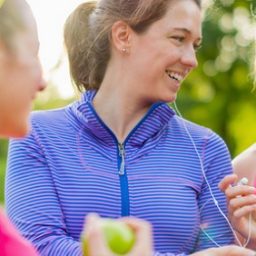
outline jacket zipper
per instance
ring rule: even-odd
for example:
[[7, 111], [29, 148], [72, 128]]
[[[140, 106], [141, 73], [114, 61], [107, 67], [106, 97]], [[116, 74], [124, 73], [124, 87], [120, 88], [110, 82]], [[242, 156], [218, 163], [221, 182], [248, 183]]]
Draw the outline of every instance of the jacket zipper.
[[125, 162], [125, 148], [124, 146], [125, 144], [134, 132], [147, 117], [155, 110], [158, 105], [157, 105], [153, 108], [147, 114], [133, 129], [126, 138], [124, 143], [119, 143], [115, 135], [106, 125], [100, 118], [96, 112], [91, 104], [90, 103], [90, 107], [92, 111], [96, 117], [106, 130], [112, 135], [113, 139], [117, 142], [118, 148], [118, 158], [119, 169], [118, 171], [120, 179], [121, 197], [121, 215], [124, 216], [129, 216], [130, 214], [130, 202], [129, 197], [128, 180], [127, 176], [125, 173], [125, 167], [126, 169]]
[[119, 175], [121, 175], [121, 176], [125, 174], [125, 151], [124, 144], [122, 143], [118, 143], [119, 153], [119, 155], [121, 159], [121, 161], [119, 169]]

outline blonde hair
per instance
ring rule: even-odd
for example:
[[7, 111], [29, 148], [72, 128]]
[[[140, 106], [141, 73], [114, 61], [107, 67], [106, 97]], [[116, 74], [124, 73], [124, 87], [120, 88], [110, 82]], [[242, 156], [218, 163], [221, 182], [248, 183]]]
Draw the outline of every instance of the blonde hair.
[[15, 50], [14, 45], [14, 39], [16, 34], [21, 31], [26, 29], [25, 15], [28, 13], [23, 11], [26, 10], [30, 10], [29, 6], [28, 5], [24, 0], [5, 0], [2, 4], [1, 8], [0, 9], [0, 41], [4, 43], [7, 49], [11, 50]]

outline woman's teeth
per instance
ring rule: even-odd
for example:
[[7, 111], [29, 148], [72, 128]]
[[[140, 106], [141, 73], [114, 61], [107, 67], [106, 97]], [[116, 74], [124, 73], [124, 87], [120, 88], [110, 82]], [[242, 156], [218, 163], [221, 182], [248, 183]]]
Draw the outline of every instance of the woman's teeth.
[[177, 73], [166, 70], [167, 75], [171, 78], [175, 80], [180, 82], [183, 78], [183, 76]]

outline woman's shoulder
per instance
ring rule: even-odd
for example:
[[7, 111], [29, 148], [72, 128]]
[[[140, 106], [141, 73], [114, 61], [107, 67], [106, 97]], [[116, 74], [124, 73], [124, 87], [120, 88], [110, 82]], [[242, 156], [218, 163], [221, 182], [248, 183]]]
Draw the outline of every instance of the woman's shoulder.
[[175, 116], [174, 124], [172, 124], [172, 126], [170, 130], [177, 129], [173, 131], [176, 135], [177, 136], [184, 138], [188, 138], [186, 139], [189, 140], [198, 147], [202, 147], [207, 152], [211, 155], [217, 154], [229, 155], [229, 159], [230, 157], [229, 150], [225, 142], [222, 137], [210, 128], [204, 126], [193, 122], [178, 116]]
[[188, 134], [188, 132], [191, 136], [198, 137], [207, 137], [208, 139], [221, 140], [222, 140], [220, 136], [214, 131], [210, 128], [196, 123], [192, 121], [186, 119], [182, 117], [175, 115], [175, 124], [173, 124], [179, 128], [179, 130], [180, 130]]
[[68, 118], [71, 108], [77, 103], [76, 102], [69, 104], [69, 105], [58, 108], [53, 109], [41, 110], [37, 110], [32, 112], [31, 115], [31, 121], [33, 126], [37, 124], [43, 125], [47, 125], [48, 126], [52, 124], [57, 125], [57, 124], [64, 125], [66, 121], [67, 122], [69, 118]]

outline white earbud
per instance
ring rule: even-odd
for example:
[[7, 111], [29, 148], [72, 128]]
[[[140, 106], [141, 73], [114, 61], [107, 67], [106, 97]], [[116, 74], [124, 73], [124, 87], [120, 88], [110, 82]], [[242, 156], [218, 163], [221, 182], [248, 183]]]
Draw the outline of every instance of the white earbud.
[[247, 185], [249, 181], [248, 180], [246, 177], [244, 177], [236, 184], [239, 185]]

